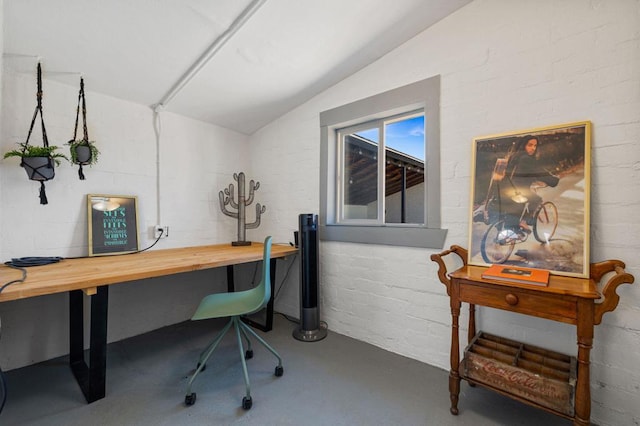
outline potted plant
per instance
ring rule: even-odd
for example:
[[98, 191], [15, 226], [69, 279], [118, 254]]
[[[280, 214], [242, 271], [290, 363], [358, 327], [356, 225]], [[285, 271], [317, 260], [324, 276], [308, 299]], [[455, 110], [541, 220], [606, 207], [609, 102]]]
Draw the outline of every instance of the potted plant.
[[[99, 151], [94, 142], [89, 140], [87, 125], [86, 110], [86, 104], [84, 86], [84, 79], [80, 78], [80, 88], [78, 98], [78, 103], [76, 111], [76, 118], [73, 137], [67, 144], [70, 146], [71, 159], [71, 163], [79, 166], [78, 173], [80, 180], [86, 180], [83, 171], [83, 166], [96, 164], [98, 159]], [[80, 111], [82, 111], [83, 133], [82, 139], [77, 139], [78, 128], [80, 115]]]
[[70, 147], [71, 163], [79, 165], [92, 165], [97, 163], [99, 152], [93, 141], [84, 139], [80, 140], [72, 140], [67, 143]]
[[[45, 187], [45, 182], [54, 178], [55, 174], [54, 165], [59, 165], [61, 159], [69, 160], [65, 155], [57, 151], [59, 147], [49, 145], [43, 116], [42, 105], [43, 92], [42, 85], [42, 72], [41, 65], [38, 61], [37, 68], [37, 90], [36, 94], [37, 104], [25, 142], [18, 144], [21, 149], [15, 149], [5, 153], [4, 158], [15, 157], [21, 157], [20, 166], [24, 168], [30, 180], [40, 181], [40, 204], [44, 205], [48, 204]], [[42, 134], [42, 146], [29, 145], [29, 141], [33, 131], [38, 114], [40, 115]]]
[[55, 174], [54, 169], [54, 165], [60, 165], [60, 159], [70, 160], [64, 154], [55, 151], [60, 148], [56, 146], [39, 146], [29, 145], [27, 142], [18, 144], [22, 148], [11, 150], [4, 154], [4, 158], [15, 157], [20, 157], [21, 161], [20, 165], [24, 168], [30, 180], [45, 181], [52, 179]]

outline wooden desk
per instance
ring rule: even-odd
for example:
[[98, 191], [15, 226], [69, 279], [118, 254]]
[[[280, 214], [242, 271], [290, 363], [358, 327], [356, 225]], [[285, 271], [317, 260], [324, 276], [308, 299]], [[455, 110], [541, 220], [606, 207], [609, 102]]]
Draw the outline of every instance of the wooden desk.
[[[634, 282], [633, 276], [624, 272], [624, 263], [617, 260], [611, 260], [591, 265], [591, 279], [584, 279], [561, 276], [551, 276], [547, 287], [501, 282], [482, 278], [480, 274], [488, 268], [466, 265], [467, 251], [459, 246], [452, 246], [451, 249], [431, 256], [432, 260], [439, 264], [438, 276], [447, 289], [450, 300], [452, 323], [449, 386], [452, 414], [457, 415], [461, 379], [473, 381], [460, 375], [459, 320], [461, 302], [469, 303], [470, 309], [468, 339], [470, 343], [476, 333], [475, 314], [475, 305], [479, 305], [547, 319], [575, 325], [577, 329], [578, 361], [577, 381], [575, 391], [575, 415], [571, 417], [507, 393], [507, 395], [574, 421], [574, 425], [589, 425], [591, 411], [589, 358], [593, 342], [594, 326], [601, 322], [603, 314], [616, 308], [619, 298], [615, 291], [620, 284]], [[463, 262], [463, 267], [449, 274], [442, 258], [452, 253], [457, 254]], [[616, 273], [608, 279], [601, 295], [596, 285], [609, 272]], [[596, 301], [602, 296], [602, 301]], [[479, 383], [486, 387], [492, 387]]]
[[[0, 302], [58, 293], [69, 292], [70, 322], [70, 365], [87, 401], [91, 403], [105, 396], [108, 305], [108, 286], [119, 283], [179, 273], [227, 266], [228, 291], [234, 291], [233, 266], [262, 260], [264, 245], [260, 243], [253, 243], [249, 246], [232, 246], [228, 244], [157, 250], [125, 255], [67, 259], [55, 264], [27, 268], [26, 281], [8, 286], [0, 294]], [[286, 245], [273, 244], [271, 252], [271, 276], [272, 298], [268, 304], [266, 324], [261, 327], [265, 332], [272, 328], [273, 314], [273, 301], [276, 267], [276, 259], [297, 253], [297, 248]], [[84, 361], [83, 294], [91, 296], [89, 363]], [[0, 284], [21, 278], [20, 271], [1, 264], [0, 269]]]

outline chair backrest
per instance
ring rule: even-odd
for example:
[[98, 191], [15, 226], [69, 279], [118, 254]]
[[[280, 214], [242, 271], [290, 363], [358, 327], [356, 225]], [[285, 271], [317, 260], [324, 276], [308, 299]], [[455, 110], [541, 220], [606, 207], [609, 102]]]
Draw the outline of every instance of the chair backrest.
[[247, 314], [259, 311], [261, 309], [267, 305], [271, 297], [271, 289], [270, 266], [271, 256], [272, 236], [265, 237], [263, 255], [262, 275], [260, 283], [255, 287], [247, 291], [246, 291], [248, 298], [252, 301], [248, 304], [254, 308], [249, 312]]

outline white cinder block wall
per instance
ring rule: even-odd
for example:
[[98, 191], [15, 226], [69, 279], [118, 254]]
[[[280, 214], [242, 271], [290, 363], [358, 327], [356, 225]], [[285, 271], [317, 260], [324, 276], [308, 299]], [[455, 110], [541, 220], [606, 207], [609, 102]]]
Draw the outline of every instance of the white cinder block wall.
[[[539, 1], [476, 0], [368, 67], [262, 129], [251, 137], [253, 170], [269, 187], [277, 188], [267, 221], [270, 232], [287, 236], [299, 213], [319, 211], [318, 179], [320, 135], [318, 115], [323, 111], [440, 73], [441, 79], [442, 226], [449, 230], [446, 244], [468, 245], [469, 194], [472, 138], [483, 135], [582, 120], [592, 120], [591, 261], [620, 258], [640, 282], [640, 224], [637, 213], [640, 203], [640, 4], [639, 0], [592, 1], [579, 0]], [[448, 370], [449, 366], [450, 311], [444, 286], [437, 280], [436, 265], [428, 259], [433, 250], [321, 242], [321, 315], [332, 330]], [[600, 425], [630, 425], [640, 423], [640, 370], [640, 284], [619, 287], [621, 301], [616, 312], [606, 314], [602, 324], [597, 327], [591, 356], [592, 420]], [[513, 314], [480, 309], [479, 328], [572, 354], [577, 354], [575, 327]], [[292, 315], [298, 315], [298, 290], [292, 285], [284, 291], [276, 307]], [[448, 392], [445, 381], [441, 392]]]
[[[28, 181], [15, 160], [0, 160], [0, 253], [3, 258], [31, 255], [78, 256], [86, 253], [85, 194], [90, 193], [134, 194], [140, 196], [141, 245], [149, 244], [148, 228], [158, 221], [171, 227], [171, 238], [161, 241], [160, 248], [229, 241], [235, 237], [235, 226], [217, 208], [217, 192], [231, 182], [232, 173], [242, 170], [262, 183], [257, 199], [268, 207], [260, 228], [247, 232], [252, 240], [271, 233], [277, 242], [291, 241], [298, 214], [319, 212], [319, 112], [437, 74], [441, 74], [442, 224], [449, 232], [446, 244], [467, 245], [471, 140], [476, 136], [580, 120], [593, 121], [591, 239], [592, 261], [621, 258], [631, 273], [640, 278], [638, 219], [640, 158], [640, 4], [638, 0], [588, 1], [584, 0], [538, 1], [476, 0], [396, 50], [249, 137], [167, 113], [161, 113], [159, 201], [156, 195], [155, 139], [152, 113], [148, 108], [92, 93], [90, 76], [86, 77], [90, 136], [98, 141], [102, 154], [99, 166], [87, 169], [87, 181], [78, 182], [76, 170], [65, 165], [48, 186], [49, 206], [38, 206], [37, 184]], [[332, 330], [448, 370], [450, 313], [446, 294], [428, 257], [437, 250], [321, 242], [321, 314]], [[597, 327], [592, 358], [592, 421], [602, 425], [629, 425], [639, 423], [640, 285], [620, 287], [621, 305]], [[186, 319], [201, 295], [222, 288], [223, 271], [188, 274], [111, 287], [109, 338], [110, 342]], [[65, 294], [0, 304], [3, 332], [0, 348], [0, 364], [7, 370], [67, 353], [67, 303]], [[11, 72], [11, 59], [4, 59], [0, 140], [3, 152], [24, 139], [35, 104], [35, 76]], [[575, 353], [575, 331], [571, 326], [483, 309], [479, 316], [480, 328], [569, 353]], [[45, 81], [45, 115], [51, 142], [60, 145], [71, 137], [78, 88]], [[277, 310], [298, 316], [298, 270], [295, 262], [276, 303]], [[278, 286], [287, 268], [279, 267]]]
[[[140, 249], [152, 244], [150, 228], [158, 222], [170, 226], [170, 238], [161, 240], [155, 248], [166, 248], [226, 242], [235, 238], [235, 222], [220, 212], [217, 193], [233, 181], [233, 173], [248, 168], [248, 136], [165, 112], [160, 114], [160, 193], [158, 209], [156, 170], [156, 139], [152, 112], [149, 108], [91, 92], [91, 77], [85, 76], [89, 137], [96, 141], [101, 152], [98, 165], [85, 168], [86, 181], [78, 180], [77, 168], [65, 163], [57, 170], [55, 178], [46, 184], [49, 205], [39, 205], [38, 183], [28, 180], [17, 159], [0, 160], [0, 211], [2, 215], [0, 246], [3, 261], [11, 257], [34, 256], [81, 256], [87, 254], [86, 194], [137, 195]], [[111, 287], [108, 339], [114, 341], [188, 319], [203, 295], [226, 288], [226, 274], [222, 269], [174, 276]], [[0, 304], [2, 323], [2, 340], [0, 344], [0, 363], [3, 369], [11, 369], [68, 353], [68, 303], [66, 293]], [[5, 57], [2, 104], [2, 153], [14, 147], [16, 142], [24, 141], [36, 103], [35, 62], [31, 73], [18, 72], [13, 69], [30, 69], [23, 58], [18, 65]], [[62, 146], [73, 136], [78, 85], [72, 77], [68, 86], [44, 79], [43, 109], [50, 145]], [[36, 130], [29, 143], [42, 144], [41, 134]], [[46, 58], [42, 58], [43, 72], [46, 78]]]

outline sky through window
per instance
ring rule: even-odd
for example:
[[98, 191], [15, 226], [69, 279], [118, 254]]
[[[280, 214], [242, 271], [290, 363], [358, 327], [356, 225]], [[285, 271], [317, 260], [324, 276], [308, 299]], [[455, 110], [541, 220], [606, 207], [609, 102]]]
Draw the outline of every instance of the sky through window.
[[[386, 146], [409, 155], [423, 161], [425, 160], [425, 146], [424, 135], [425, 131], [424, 124], [424, 116], [420, 115], [412, 118], [391, 123], [386, 125]], [[355, 133], [359, 136], [370, 140], [377, 143], [379, 142], [377, 129], [371, 129]]]

